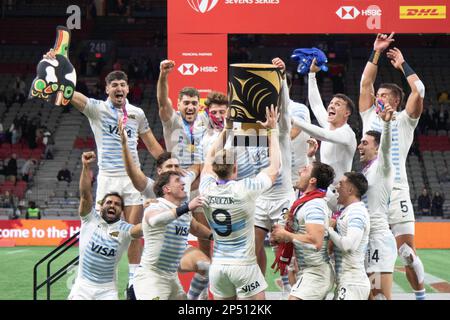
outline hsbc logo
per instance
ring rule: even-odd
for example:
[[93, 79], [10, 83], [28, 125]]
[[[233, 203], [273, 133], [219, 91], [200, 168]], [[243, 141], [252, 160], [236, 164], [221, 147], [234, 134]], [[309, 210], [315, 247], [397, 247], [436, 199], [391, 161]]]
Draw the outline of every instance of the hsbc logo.
[[180, 65], [178, 69], [178, 70], [182, 75], [189, 76], [194, 75], [198, 72], [207, 73], [217, 73], [218, 71], [218, 67], [216, 66], [204, 66], [198, 67], [197, 65], [190, 63], [185, 63], [181, 65]]
[[205, 13], [208, 12], [214, 8], [218, 2], [218, 0], [187, 0], [187, 1], [191, 8], [197, 12], [201, 13]]
[[336, 12], [336, 13], [341, 19], [346, 20], [355, 19], [360, 13], [360, 12], [356, 7], [350, 6], [341, 6]]
[[344, 20], [351, 20], [356, 19], [359, 15], [363, 16], [374, 17], [379, 17], [383, 14], [382, 13], [381, 9], [377, 6], [373, 5], [372, 5], [367, 8], [367, 9], [359, 11], [356, 7], [352, 6], [341, 6], [336, 12], [339, 18], [343, 19]]
[[178, 71], [183, 75], [195, 75], [199, 70], [199, 68], [194, 64], [183, 64], [179, 66]]

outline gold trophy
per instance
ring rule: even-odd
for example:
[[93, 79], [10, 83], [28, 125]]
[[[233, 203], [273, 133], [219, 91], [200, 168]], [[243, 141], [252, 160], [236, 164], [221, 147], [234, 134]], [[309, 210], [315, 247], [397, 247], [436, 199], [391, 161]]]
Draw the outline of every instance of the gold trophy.
[[233, 129], [234, 137], [233, 146], [267, 146], [267, 130], [255, 122], [259, 121], [265, 122], [266, 118], [266, 107], [270, 107], [270, 105], [279, 106], [282, 77], [279, 68], [271, 64], [231, 64], [229, 69], [228, 90], [230, 106], [230, 120], [233, 121]]

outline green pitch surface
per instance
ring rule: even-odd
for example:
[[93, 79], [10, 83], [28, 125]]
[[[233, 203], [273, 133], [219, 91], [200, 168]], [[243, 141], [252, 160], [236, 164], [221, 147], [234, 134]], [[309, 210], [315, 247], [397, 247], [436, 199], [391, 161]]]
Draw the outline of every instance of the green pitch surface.
[[[29, 300], [33, 299], [32, 289], [33, 287], [33, 265], [53, 249], [55, 249], [50, 247], [15, 247], [13, 248], [0, 248], [0, 300]], [[424, 264], [426, 273], [425, 280], [428, 293], [450, 293], [450, 250], [419, 250], [418, 253]], [[69, 287], [76, 275], [75, 270], [71, 270], [51, 287], [51, 300], [62, 300], [66, 299], [69, 293]], [[395, 284], [393, 289], [394, 293], [407, 293], [411, 292], [401, 264], [397, 261], [396, 271], [394, 275]], [[268, 265], [266, 278], [269, 285], [268, 292], [276, 292], [281, 291], [276, 284], [276, 280], [280, 276], [273, 274], [269, 266], [275, 258], [271, 249], [266, 248]], [[119, 271], [119, 278], [120, 298], [124, 299], [123, 292], [127, 283], [128, 273], [128, 267], [126, 255], [121, 260]], [[51, 271], [54, 272], [78, 255], [78, 248], [71, 248], [59, 259], [55, 260], [51, 265]], [[39, 274], [38, 281], [44, 281], [46, 273], [46, 267], [43, 265]], [[38, 299], [46, 299], [46, 291], [43, 287], [38, 295]]]

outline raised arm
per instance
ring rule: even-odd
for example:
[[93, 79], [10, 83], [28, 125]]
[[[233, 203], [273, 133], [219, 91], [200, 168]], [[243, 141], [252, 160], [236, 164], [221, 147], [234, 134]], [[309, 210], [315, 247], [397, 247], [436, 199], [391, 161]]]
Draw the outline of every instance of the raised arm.
[[374, 99], [375, 95], [374, 88], [374, 82], [375, 82], [378, 69], [378, 62], [379, 58], [383, 51], [385, 51], [393, 41], [394, 32], [388, 36], [385, 34], [378, 34], [375, 41], [373, 46], [373, 50], [369, 59], [366, 65], [361, 78], [360, 86], [359, 109], [360, 112], [363, 112], [369, 109], [373, 104]]
[[147, 149], [153, 157], [155, 159], [157, 159], [164, 151], [164, 150], [155, 137], [151, 129], [139, 135], [140, 139], [141, 138], [145, 145]]
[[266, 107], [266, 121], [263, 123], [259, 121], [257, 122], [268, 130], [269, 156], [270, 165], [263, 170], [260, 172], [265, 172], [269, 176], [273, 183], [274, 183], [279, 173], [281, 162], [280, 149], [278, 133], [277, 125], [277, 121], [279, 116], [278, 112], [278, 108], [276, 108], [272, 105], [270, 108]]
[[348, 145], [351, 143], [351, 137], [345, 134], [345, 132], [341, 131], [325, 129], [315, 125], [302, 121], [296, 120], [298, 119], [293, 119], [293, 124], [299, 127], [306, 133], [312, 137], [318, 140], [330, 142], [339, 144]]
[[308, 76], [308, 99], [312, 110], [320, 126], [324, 128], [328, 126], [328, 116], [320, 94], [316, 79], [316, 73], [321, 70], [315, 63], [316, 59], [313, 59]]
[[160, 65], [160, 73], [159, 78], [157, 84], [157, 97], [159, 109], [159, 113], [161, 121], [166, 122], [170, 119], [174, 111], [171, 99], [169, 98], [168, 75], [174, 68], [175, 62], [171, 60], [163, 60]]
[[79, 183], [80, 201], [79, 208], [78, 212], [81, 217], [85, 216], [91, 212], [94, 203], [92, 193], [91, 179], [90, 170], [90, 164], [96, 160], [96, 156], [95, 152], [91, 151], [89, 152], [84, 152], [82, 155], [82, 169]]
[[211, 174], [213, 175], [215, 174], [213, 170], [213, 165], [216, 153], [218, 151], [224, 148], [227, 136], [232, 133], [232, 130], [224, 128], [217, 139], [216, 138], [214, 142], [212, 145], [209, 149], [206, 156], [201, 173], [203, 175], [207, 174]]
[[[88, 98], [79, 92], [75, 91], [70, 102], [75, 108], [81, 112], [83, 112], [88, 100]], [[52, 60], [56, 59], [56, 54], [54, 50], [55, 49], [51, 49], [45, 54], [44, 54], [43, 58], [47, 59]]]
[[118, 126], [121, 139], [122, 153], [123, 158], [126, 171], [132, 182], [134, 187], [140, 192], [144, 191], [146, 187], [147, 183], [147, 178], [140, 168], [133, 161], [131, 153], [128, 146], [127, 134], [123, 126], [122, 118], [119, 118]]
[[409, 117], [414, 119], [418, 119], [422, 113], [423, 107], [423, 102], [425, 94], [425, 89], [424, 85], [415, 72], [407, 63], [404, 59], [401, 51], [397, 48], [393, 48], [388, 51], [387, 55], [390, 60], [391, 58], [391, 63], [394, 67], [402, 72], [406, 78], [411, 89], [411, 92], [407, 100], [405, 109]]
[[279, 111], [280, 113], [279, 130], [284, 132], [288, 131], [289, 134], [291, 125], [289, 112], [288, 107], [290, 102], [289, 91], [286, 78], [286, 69], [285, 64], [283, 60], [277, 57], [277, 58], [272, 59], [272, 63], [279, 68], [282, 76], [281, 88], [280, 97], [280, 104]]
[[387, 173], [392, 170], [393, 166], [391, 156], [391, 139], [392, 141], [391, 124], [392, 116], [394, 111], [392, 107], [387, 103], [386, 103], [383, 111], [378, 114], [383, 121], [383, 128], [380, 141], [379, 151], [378, 151], [380, 162], [380, 167], [383, 172]]

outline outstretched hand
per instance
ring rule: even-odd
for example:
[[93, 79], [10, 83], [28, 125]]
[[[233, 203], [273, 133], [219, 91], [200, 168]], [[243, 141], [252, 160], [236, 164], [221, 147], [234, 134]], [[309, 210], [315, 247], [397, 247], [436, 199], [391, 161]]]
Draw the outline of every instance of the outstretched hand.
[[380, 34], [382, 33], [377, 34], [376, 40], [374, 41], [373, 50], [381, 52], [385, 50], [389, 47], [391, 43], [395, 41], [396, 40], [392, 38], [395, 34], [393, 31], [389, 36], [386, 34]]
[[51, 49], [43, 55], [44, 60], [45, 59], [48, 59], [53, 60], [51, 59], [56, 59], [56, 54], [54, 49], [53, 48]]
[[314, 58], [311, 64], [310, 68], [310, 72], [312, 73], [316, 73], [320, 71], [321, 69], [317, 66], [316, 62], [317, 62], [316, 58]]
[[269, 109], [269, 107], [266, 107], [266, 120], [264, 123], [260, 121], [257, 121], [257, 123], [267, 129], [276, 129], [278, 120], [280, 115], [278, 111], [278, 107], [274, 107], [272, 104]]
[[390, 60], [392, 65], [397, 69], [403, 71], [402, 65], [405, 61], [403, 56], [401, 52], [398, 48], [394, 47], [395, 48], [391, 49], [387, 52], [387, 56]]
[[119, 135], [120, 133], [121, 143], [122, 145], [126, 145], [127, 143], [127, 134], [125, 129], [123, 125], [123, 118], [121, 117], [119, 117], [118, 125]]
[[283, 60], [277, 57], [273, 59], [272, 60], [272, 64], [279, 68], [282, 74], [284, 75], [286, 70], [286, 68], [285, 64]]

